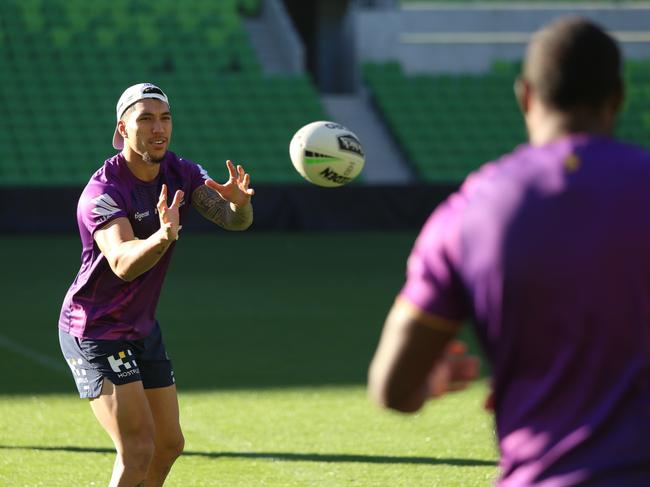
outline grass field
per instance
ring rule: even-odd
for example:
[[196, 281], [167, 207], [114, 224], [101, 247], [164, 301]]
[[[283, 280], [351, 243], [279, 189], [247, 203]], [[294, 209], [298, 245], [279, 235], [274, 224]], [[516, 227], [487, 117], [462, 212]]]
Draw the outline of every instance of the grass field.
[[[429, 404], [418, 415], [406, 416], [380, 410], [366, 399], [365, 376], [385, 315], [403, 280], [404, 264], [415, 234], [229, 234], [218, 232], [208, 235], [184, 235], [178, 246], [159, 307], [159, 317], [177, 376], [182, 423], [186, 437], [186, 453], [177, 463], [166, 485], [177, 486], [473, 486], [490, 485], [497, 471], [491, 417], [480, 408], [487, 389], [482, 381], [468, 390]], [[4, 236], [0, 242], [4, 276], [0, 297], [3, 314], [0, 339], [0, 429], [0, 486], [82, 486], [107, 484], [114, 456], [110, 441], [93, 418], [86, 401], [76, 398], [73, 382], [59, 353], [56, 326], [61, 299], [78, 268], [80, 245], [76, 235], [41, 237]]]

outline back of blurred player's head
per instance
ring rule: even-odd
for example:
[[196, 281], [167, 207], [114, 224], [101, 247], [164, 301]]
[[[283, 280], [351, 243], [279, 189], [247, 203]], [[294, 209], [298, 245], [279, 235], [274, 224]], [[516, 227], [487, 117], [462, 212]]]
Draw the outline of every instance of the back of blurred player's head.
[[616, 41], [597, 25], [586, 19], [578, 17], [566, 17], [552, 23], [536, 33], [530, 42], [524, 64], [523, 75], [541, 102], [553, 109], [566, 112], [576, 109], [592, 109], [598, 111], [613, 99], [618, 99], [622, 96], [621, 55]]

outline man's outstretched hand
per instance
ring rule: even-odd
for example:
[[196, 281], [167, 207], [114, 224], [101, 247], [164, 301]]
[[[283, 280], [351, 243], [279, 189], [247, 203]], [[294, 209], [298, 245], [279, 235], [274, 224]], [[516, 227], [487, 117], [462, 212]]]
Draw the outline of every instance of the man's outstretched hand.
[[220, 184], [212, 179], [205, 180], [205, 184], [219, 193], [222, 198], [238, 207], [244, 206], [248, 204], [254, 194], [254, 190], [249, 188], [250, 180], [250, 175], [245, 172], [244, 168], [239, 164], [236, 169], [231, 160], [227, 160], [226, 163], [229, 173], [229, 180], [224, 184]]
[[179, 208], [184, 196], [183, 191], [179, 190], [175, 192], [172, 204], [168, 206], [168, 189], [166, 184], [163, 184], [157, 205], [157, 209], [161, 227], [164, 231], [167, 240], [173, 241], [178, 239], [178, 234], [181, 228], [179, 224], [180, 220], [179, 212]]

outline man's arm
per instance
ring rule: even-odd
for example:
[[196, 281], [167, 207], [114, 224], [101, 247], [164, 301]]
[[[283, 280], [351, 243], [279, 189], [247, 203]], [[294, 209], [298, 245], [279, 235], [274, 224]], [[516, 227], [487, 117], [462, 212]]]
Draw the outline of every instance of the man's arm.
[[94, 238], [99, 248], [106, 258], [113, 272], [123, 280], [130, 281], [152, 268], [162, 256], [172, 242], [162, 227], [145, 240], [136, 240], [131, 225], [127, 218], [120, 216], [95, 233]]
[[216, 224], [228, 230], [245, 230], [251, 225], [253, 218], [253, 211], [250, 201], [240, 207], [225, 200], [218, 192], [206, 185], [196, 188], [192, 194], [192, 204], [202, 216]]
[[426, 399], [439, 396], [449, 391], [461, 389], [478, 375], [478, 359], [464, 355], [466, 351], [463, 343], [453, 339], [460, 324], [424, 312], [403, 298], [398, 298], [388, 314], [379, 344], [369, 370], [369, 390], [371, 398], [382, 406], [404, 412], [414, 412], [421, 408]]
[[241, 165], [236, 166], [228, 159], [226, 163], [229, 175], [228, 182], [220, 184], [211, 179], [207, 179], [204, 185], [196, 188], [192, 194], [192, 204], [202, 216], [228, 230], [246, 230], [253, 222], [253, 211], [251, 203], [251, 199], [255, 191], [249, 187], [250, 181], [250, 176]]
[[177, 191], [171, 206], [167, 206], [167, 186], [163, 185], [157, 207], [161, 227], [146, 239], [142, 240], [136, 239], [131, 225], [127, 218], [120, 216], [95, 232], [94, 239], [115, 274], [125, 281], [131, 281], [152, 268], [160, 259], [172, 243], [178, 239], [179, 225], [179, 205], [183, 195], [183, 191]]

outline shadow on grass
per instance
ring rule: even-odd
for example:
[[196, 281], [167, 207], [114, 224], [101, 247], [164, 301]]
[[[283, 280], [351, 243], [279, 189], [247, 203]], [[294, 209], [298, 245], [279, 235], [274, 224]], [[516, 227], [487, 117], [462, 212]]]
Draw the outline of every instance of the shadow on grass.
[[[275, 452], [232, 452], [228, 451], [218, 452], [185, 451], [182, 456], [211, 458], [216, 459], [224, 458], [243, 459], [260, 459], [274, 461], [299, 462], [348, 463], [397, 464], [432, 465], [469, 466], [486, 466], [493, 467], [497, 465], [497, 461], [474, 459], [450, 458], [443, 458], [412, 456], [357, 455], [349, 454], [305, 453]], [[86, 453], [114, 454], [115, 450], [108, 448], [82, 447], [72, 446], [18, 446], [0, 445], [0, 450], [23, 450]]]

